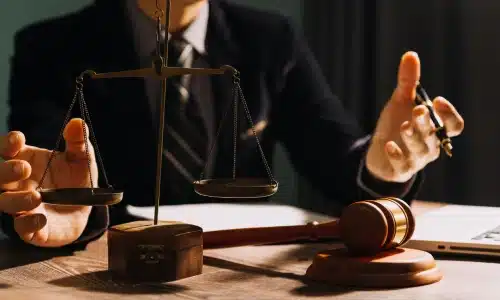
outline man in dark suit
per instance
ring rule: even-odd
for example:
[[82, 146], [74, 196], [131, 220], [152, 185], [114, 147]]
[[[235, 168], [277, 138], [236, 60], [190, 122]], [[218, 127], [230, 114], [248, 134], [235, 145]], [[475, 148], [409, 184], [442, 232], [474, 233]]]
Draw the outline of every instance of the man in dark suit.
[[[4, 231], [29, 243], [40, 246], [55, 247], [87, 241], [100, 235], [108, 225], [124, 221], [123, 205], [151, 206], [154, 199], [159, 81], [138, 79], [84, 80], [83, 89], [100, 150], [110, 183], [125, 191], [122, 205], [109, 207], [64, 207], [43, 205], [36, 188], [45, 169], [50, 152], [60, 131], [75, 90], [75, 78], [86, 69], [103, 72], [150, 67], [155, 45], [154, 0], [97, 0], [92, 5], [70, 15], [27, 26], [16, 35], [11, 69], [9, 126], [12, 131], [1, 140], [0, 151], [6, 161], [0, 165], [0, 181], [3, 192], [0, 196], [0, 208]], [[224, 0], [172, 0], [170, 65], [217, 68], [223, 65], [232, 65], [241, 72], [241, 85], [266, 158], [271, 165], [274, 146], [278, 142], [283, 143], [295, 168], [330, 199], [344, 204], [390, 195], [410, 201], [415, 196], [421, 181], [421, 170], [439, 156], [439, 147], [427, 109], [422, 106], [414, 107], [415, 88], [420, 76], [420, 61], [414, 52], [403, 54], [397, 76], [397, 85], [381, 115], [374, 134], [363, 134], [330, 90], [304, 40], [287, 19], [281, 16], [236, 5]], [[162, 204], [195, 203], [207, 200], [197, 198], [190, 183], [204, 168], [209, 177], [229, 177], [232, 169], [233, 139], [232, 126], [226, 126], [218, 140], [214, 156], [208, 157], [208, 150], [215, 140], [217, 127], [231, 98], [232, 80], [224, 76], [190, 76], [169, 80], [166, 122]], [[55, 157], [43, 187], [67, 187], [90, 186], [81, 122], [76, 117], [66, 125], [64, 132], [65, 150]], [[238, 137], [238, 175], [248, 177], [268, 177], [255, 141], [243, 116]], [[452, 137], [463, 131], [463, 119], [446, 99], [436, 97], [434, 105]], [[98, 176], [94, 145], [90, 148], [92, 178]], [[103, 173], [98, 173], [102, 185]]]

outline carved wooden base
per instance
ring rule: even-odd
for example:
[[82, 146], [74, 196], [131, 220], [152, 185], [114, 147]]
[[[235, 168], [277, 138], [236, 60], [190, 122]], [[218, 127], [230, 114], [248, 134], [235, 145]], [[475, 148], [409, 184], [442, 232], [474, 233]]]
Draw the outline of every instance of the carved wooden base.
[[321, 281], [332, 285], [358, 287], [371, 288], [396, 288], [416, 286], [434, 283], [441, 280], [442, 274], [438, 268], [432, 255], [426, 252], [414, 249], [396, 248], [378, 254], [373, 256], [354, 256], [348, 253], [346, 249], [338, 249], [321, 252], [316, 255], [311, 266], [307, 269], [306, 277], [315, 281]]
[[155, 226], [152, 221], [137, 221], [110, 227], [108, 234], [108, 268], [114, 279], [133, 283], [158, 282], [168, 282], [201, 274], [203, 263], [203, 246], [202, 229], [194, 225], [177, 222], [171, 222], [161, 221]]

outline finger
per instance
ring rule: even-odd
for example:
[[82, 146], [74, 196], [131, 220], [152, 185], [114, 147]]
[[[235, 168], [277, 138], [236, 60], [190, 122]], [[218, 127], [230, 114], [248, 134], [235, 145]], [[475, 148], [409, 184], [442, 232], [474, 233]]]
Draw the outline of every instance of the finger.
[[439, 147], [440, 143], [435, 133], [435, 127], [430, 117], [429, 110], [425, 107], [420, 105], [415, 107], [412, 113], [413, 115], [412, 121], [415, 132], [418, 134], [418, 138], [422, 145], [421, 151], [414, 154], [420, 159], [429, 159], [433, 160], [439, 157], [440, 151]]
[[394, 175], [406, 173], [408, 169], [408, 165], [403, 152], [399, 146], [393, 141], [390, 141], [386, 143], [385, 147], [385, 151], [389, 161], [394, 171]]
[[66, 153], [67, 157], [70, 161], [87, 160], [87, 156], [86, 141], [88, 144], [88, 154], [92, 159], [93, 155], [93, 149], [91, 144], [89, 141], [89, 132], [88, 127], [85, 123], [86, 139], [84, 139], [83, 124], [83, 119], [75, 118], [70, 120], [66, 126], [63, 133], [66, 144]]
[[415, 134], [420, 137], [422, 141], [429, 136], [434, 135], [435, 127], [432, 122], [429, 111], [426, 107], [422, 105], [417, 105], [412, 111], [412, 125], [414, 129]]
[[41, 202], [41, 198], [40, 194], [36, 191], [15, 191], [13, 192], [5, 192], [0, 195], [0, 211], [13, 215], [19, 213], [30, 211], [34, 209], [39, 206]]
[[25, 135], [21, 132], [17, 131], [12, 131], [7, 135], [0, 138], [0, 158], [7, 160], [15, 158], [22, 160], [30, 160], [33, 156], [38, 155], [46, 155], [49, 150], [29, 145], [26, 144], [26, 139]]
[[400, 129], [401, 133], [401, 138], [405, 147], [405, 154], [411, 165], [416, 159], [427, 154], [428, 150], [427, 145], [423, 141], [420, 135], [414, 127], [412, 122], [407, 121], [402, 124]]
[[413, 101], [416, 95], [416, 87], [420, 79], [420, 61], [417, 53], [410, 51], [404, 54], [401, 59], [398, 71], [398, 80], [396, 89], [395, 93], [396, 97], [396, 101]]
[[39, 242], [44, 239], [47, 240], [48, 235], [46, 227], [47, 221], [46, 216], [42, 213], [36, 213], [19, 216], [14, 219], [14, 228], [17, 233], [21, 239], [29, 243], [33, 243], [35, 241]]
[[464, 128], [464, 120], [453, 105], [443, 97], [436, 97], [433, 102], [433, 106], [436, 112], [443, 122], [443, 123], [447, 130], [448, 136], [452, 137], [461, 134]]
[[6, 160], [11, 159], [17, 156], [17, 155], [25, 145], [26, 140], [24, 134], [18, 131], [12, 131], [5, 136], [0, 136], [0, 157]]
[[32, 169], [29, 163], [23, 160], [11, 160], [0, 163], [0, 188], [5, 189], [11, 189], [16, 188], [18, 182], [26, 179], [30, 177]]

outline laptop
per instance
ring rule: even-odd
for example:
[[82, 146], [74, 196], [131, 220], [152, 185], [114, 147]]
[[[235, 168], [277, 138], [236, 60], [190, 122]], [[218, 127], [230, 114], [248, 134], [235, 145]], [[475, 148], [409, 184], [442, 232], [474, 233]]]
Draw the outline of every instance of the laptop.
[[411, 239], [404, 247], [417, 249], [437, 253], [461, 254], [500, 257], [500, 207], [469, 206], [467, 205], [448, 205], [441, 208], [416, 216], [416, 227], [414, 235]]

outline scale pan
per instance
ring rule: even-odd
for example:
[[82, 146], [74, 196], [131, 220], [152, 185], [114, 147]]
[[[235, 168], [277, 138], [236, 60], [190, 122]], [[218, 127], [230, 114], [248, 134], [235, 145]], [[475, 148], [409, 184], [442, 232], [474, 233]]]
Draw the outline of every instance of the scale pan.
[[271, 196], [277, 192], [278, 188], [278, 183], [275, 181], [271, 183], [269, 179], [259, 178], [239, 178], [237, 179], [211, 179], [195, 181], [194, 186], [195, 191], [200, 195], [208, 197], [223, 198], [263, 198]]
[[50, 204], [65, 205], [99, 206], [112, 205], [119, 203], [123, 198], [123, 192], [112, 188], [62, 188], [58, 189], [43, 189], [39, 191], [42, 197], [42, 202]]

